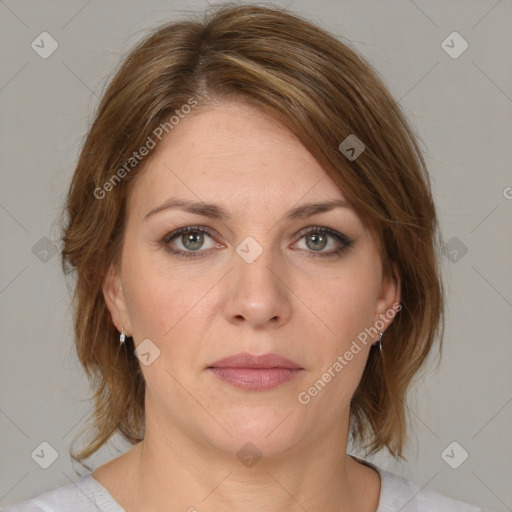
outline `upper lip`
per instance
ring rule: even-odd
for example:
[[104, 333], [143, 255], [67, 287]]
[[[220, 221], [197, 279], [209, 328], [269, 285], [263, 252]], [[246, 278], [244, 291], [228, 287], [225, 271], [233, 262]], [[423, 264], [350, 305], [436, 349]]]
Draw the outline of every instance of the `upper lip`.
[[223, 358], [209, 365], [208, 368], [247, 368], [266, 369], [273, 368], [296, 369], [303, 369], [301, 366], [289, 359], [274, 353], [268, 353], [261, 355], [254, 355], [243, 352], [244, 353], [239, 353]]

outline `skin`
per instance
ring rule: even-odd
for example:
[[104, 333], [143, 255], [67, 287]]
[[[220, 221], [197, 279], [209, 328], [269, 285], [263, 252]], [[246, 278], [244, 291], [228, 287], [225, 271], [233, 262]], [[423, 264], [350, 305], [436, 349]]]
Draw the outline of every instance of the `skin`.
[[[112, 268], [104, 283], [104, 296], [116, 327], [132, 337], [136, 346], [148, 338], [161, 353], [149, 366], [141, 365], [146, 382], [146, 439], [121, 456], [95, 470], [93, 475], [127, 511], [261, 511], [376, 511], [380, 497], [380, 478], [377, 472], [346, 455], [350, 400], [360, 380], [373, 338], [306, 406], [297, 401], [298, 394], [308, 389], [350, 346], [353, 340], [400, 300], [399, 283], [383, 278], [381, 260], [374, 240], [352, 208], [338, 208], [303, 219], [285, 220], [287, 211], [305, 203], [343, 199], [343, 194], [299, 141], [282, 125], [244, 102], [225, 102], [190, 114], [164, 139], [135, 183], [128, 199], [127, 222], [120, 269]], [[255, 354], [275, 352], [298, 363], [304, 370], [293, 380], [268, 391], [247, 391], [232, 387], [205, 369], [217, 359], [243, 351]], [[169, 253], [160, 239], [177, 228], [200, 225], [210, 228], [214, 236], [204, 235], [203, 245], [188, 258]], [[230, 212], [229, 219], [219, 220], [176, 209], [165, 209], [144, 220], [146, 214], [172, 197], [218, 203]], [[320, 256], [344, 245], [329, 235], [326, 246], [298, 233], [312, 226], [327, 226], [354, 241], [340, 255]], [[264, 251], [254, 262], [248, 264], [235, 250], [248, 235], [254, 238]], [[235, 454], [250, 441], [263, 456], [253, 467], [245, 467]], [[186, 251], [181, 234], [167, 245]]]

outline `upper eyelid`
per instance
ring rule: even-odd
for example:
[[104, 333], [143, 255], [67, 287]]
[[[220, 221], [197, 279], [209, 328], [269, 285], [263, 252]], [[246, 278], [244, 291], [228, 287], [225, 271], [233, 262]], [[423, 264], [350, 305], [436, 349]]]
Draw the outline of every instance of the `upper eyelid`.
[[[293, 236], [302, 238], [311, 232], [320, 231], [325, 231], [327, 235], [338, 239], [339, 243], [345, 243], [349, 244], [352, 242], [351, 238], [334, 228], [331, 228], [327, 226], [315, 225], [311, 225], [301, 229]], [[202, 225], [191, 225], [178, 228], [168, 233], [163, 237], [162, 241], [169, 244], [170, 242], [184, 233], [196, 231], [202, 232], [214, 239], [217, 232], [213, 229]]]

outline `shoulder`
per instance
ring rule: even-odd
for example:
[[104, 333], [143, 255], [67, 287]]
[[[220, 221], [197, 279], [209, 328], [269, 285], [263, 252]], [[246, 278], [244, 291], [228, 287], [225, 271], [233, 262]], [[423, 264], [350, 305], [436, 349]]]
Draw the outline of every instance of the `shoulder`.
[[93, 479], [92, 475], [89, 474], [82, 477], [75, 483], [53, 489], [36, 497], [15, 505], [9, 507], [3, 512], [67, 512], [71, 511], [76, 512], [125, 512], [122, 508], [114, 502], [109, 493]]
[[473, 505], [448, 497], [430, 489], [422, 489], [418, 484], [390, 472], [377, 468], [381, 476], [381, 493], [379, 505], [377, 512], [394, 512], [399, 509], [402, 512], [490, 512]]
[[393, 473], [382, 469], [370, 462], [351, 455], [353, 459], [372, 468], [378, 472], [381, 478], [381, 486], [379, 504], [376, 512], [395, 512], [398, 510], [401, 512], [494, 512], [489, 510], [484, 510], [476, 506], [450, 498], [435, 491], [430, 489], [423, 489], [416, 483]]

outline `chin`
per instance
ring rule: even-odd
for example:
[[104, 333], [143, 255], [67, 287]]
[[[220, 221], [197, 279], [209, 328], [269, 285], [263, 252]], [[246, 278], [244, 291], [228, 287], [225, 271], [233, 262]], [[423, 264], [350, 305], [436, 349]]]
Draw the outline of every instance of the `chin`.
[[296, 414], [290, 414], [292, 407], [277, 409], [274, 404], [273, 408], [257, 407], [251, 408], [246, 406], [241, 410], [233, 411], [229, 414], [223, 414], [222, 428], [215, 429], [216, 435], [212, 438], [212, 430], [203, 433], [209, 444], [224, 452], [236, 455], [239, 459], [245, 456], [254, 456], [277, 457], [296, 445], [305, 434], [297, 421]]

